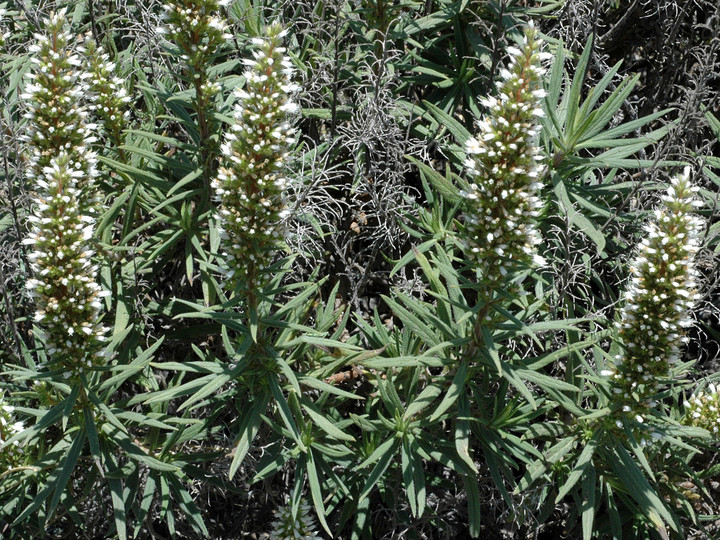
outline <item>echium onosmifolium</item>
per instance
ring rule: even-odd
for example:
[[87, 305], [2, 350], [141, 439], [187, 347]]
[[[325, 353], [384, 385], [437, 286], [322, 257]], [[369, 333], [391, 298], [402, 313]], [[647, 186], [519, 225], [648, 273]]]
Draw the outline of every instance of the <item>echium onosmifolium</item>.
[[699, 251], [704, 221], [692, 211], [703, 204], [694, 195], [699, 189], [689, 181], [689, 166], [682, 174], [672, 179], [671, 185], [662, 197], [662, 206], [654, 211], [654, 220], [644, 227], [644, 236], [639, 245], [638, 252], [630, 265], [630, 280], [618, 323], [621, 352], [615, 358], [614, 366], [601, 374], [611, 377], [614, 393], [619, 401], [625, 403], [624, 409], [642, 423], [645, 411], [655, 406], [654, 397], [671, 375], [671, 369], [680, 359], [680, 347], [686, 340], [685, 329], [692, 325], [689, 314], [698, 296], [697, 289], [698, 272], [694, 262], [695, 255]]
[[218, 50], [232, 36], [227, 32], [228, 27], [225, 21], [216, 15], [220, 8], [229, 4], [229, 0], [167, 0], [164, 4], [164, 11], [162, 18], [164, 25], [157, 29], [158, 33], [163, 34], [180, 49], [182, 59], [187, 67], [189, 77], [197, 92], [196, 99], [205, 102], [221, 88], [213, 81], [207, 80], [207, 69]]
[[0, 389], [0, 474], [6, 469], [11, 468], [19, 464], [22, 456], [22, 447], [17, 440], [10, 444], [6, 444], [12, 437], [24, 430], [24, 423], [15, 420], [13, 415], [15, 408], [6, 401], [4, 392]]
[[714, 383], [710, 383], [704, 391], [697, 392], [684, 403], [685, 411], [685, 424], [700, 427], [710, 432], [715, 438], [720, 439], [720, 393]]
[[312, 518], [310, 515], [310, 508], [307, 503], [303, 502], [299, 505], [297, 517], [293, 519], [291, 505], [284, 506], [276, 511], [276, 518], [272, 523], [272, 530], [270, 534], [270, 540], [321, 540], [313, 528]]
[[104, 127], [103, 132], [111, 136], [111, 144], [117, 147], [117, 151], [122, 154], [123, 132], [127, 124], [130, 113], [127, 106], [131, 99], [121, 78], [115, 74], [116, 64], [110, 61], [109, 56], [96, 42], [90, 35], [85, 42], [84, 51], [87, 65], [86, 70], [88, 74], [85, 83], [94, 103], [89, 107], [102, 122]]
[[539, 101], [546, 95], [542, 85], [543, 69], [540, 63], [551, 55], [541, 52], [542, 41], [538, 38], [536, 29], [531, 25], [526, 31], [522, 48], [508, 47], [511, 59], [507, 69], [501, 69], [497, 96], [481, 100], [487, 108], [486, 116], [476, 124], [480, 133], [468, 140], [465, 146], [469, 188], [460, 192], [465, 199], [463, 242], [467, 255], [480, 267], [485, 284], [492, 286], [519, 265], [543, 261], [536, 253], [536, 246], [541, 240], [534, 223], [542, 203], [535, 194], [540, 187], [538, 162], [542, 160], [536, 141], [538, 133], [537, 118], [543, 114]]
[[293, 67], [281, 44], [285, 33], [277, 23], [267, 27], [266, 37], [252, 39], [256, 48], [253, 59], [246, 59], [245, 87], [236, 89], [235, 94], [237, 100], [234, 111], [234, 124], [230, 126], [221, 149], [221, 165], [213, 182], [216, 198], [219, 203], [218, 218], [223, 248], [227, 266], [226, 279], [231, 283], [244, 283], [248, 286], [262, 280], [264, 271], [270, 263], [284, 233], [281, 223], [286, 213], [285, 194], [288, 182], [285, 169], [290, 146], [295, 142], [295, 131], [287, 118], [299, 109], [290, 96], [299, 88], [291, 82]]
[[96, 282], [98, 269], [91, 260], [94, 255], [91, 242], [99, 200], [95, 184], [96, 156], [88, 147], [96, 140], [93, 133], [95, 126], [87, 122], [88, 112], [82, 102], [85, 75], [79, 68], [82, 62], [74, 50], [70, 33], [65, 30], [65, 10], [60, 10], [45, 21], [45, 34], [37, 34], [35, 44], [30, 47], [33, 56], [34, 69], [26, 76], [31, 80], [21, 97], [27, 104], [29, 160], [27, 175], [36, 194], [32, 215], [28, 219], [31, 225], [30, 233], [23, 243], [33, 247], [28, 255], [33, 275], [26, 285], [36, 304], [36, 333], [44, 340], [49, 363], [66, 369], [66, 377], [78, 369], [98, 364], [102, 359], [101, 349], [106, 329], [99, 323], [101, 299], [105, 294]]

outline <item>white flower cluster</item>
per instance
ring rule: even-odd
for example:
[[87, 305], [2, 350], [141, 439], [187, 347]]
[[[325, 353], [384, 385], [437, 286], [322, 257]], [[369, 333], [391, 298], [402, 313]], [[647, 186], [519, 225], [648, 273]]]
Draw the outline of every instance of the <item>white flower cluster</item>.
[[276, 518], [272, 523], [272, 530], [270, 534], [270, 540], [322, 540], [313, 529], [314, 526], [310, 514], [310, 507], [307, 503], [302, 502], [298, 510], [297, 518], [293, 518], [290, 506], [283, 507], [276, 512]]
[[113, 143], [119, 145], [122, 141], [122, 132], [130, 116], [130, 112], [126, 106], [131, 100], [121, 78], [115, 75], [116, 65], [110, 61], [108, 54], [101, 47], [97, 45], [92, 37], [87, 37], [85, 44], [84, 51], [87, 62], [87, 70], [88, 76], [85, 83], [94, 103], [90, 107], [95, 113], [98, 118], [102, 119], [104, 126], [104, 132], [112, 136]]
[[467, 252], [480, 267], [487, 283], [494, 283], [520, 264], [543, 263], [542, 259], [536, 255], [536, 246], [542, 240], [533, 223], [542, 204], [535, 192], [541, 187], [538, 162], [543, 159], [536, 144], [538, 132], [537, 117], [544, 115], [539, 102], [545, 95], [542, 85], [543, 69], [540, 63], [552, 56], [541, 51], [542, 42], [537, 36], [537, 30], [531, 25], [526, 32], [522, 49], [511, 47], [507, 49], [512, 57], [507, 69], [501, 70], [497, 97], [489, 97], [481, 102], [489, 109], [485, 118], [477, 123], [479, 134], [466, 142], [467, 166], [470, 187], [460, 193], [465, 199], [465, 229], [462, 241]]
[[289, 97], [299, 88], [290, 81], [294, 70], [281, 44], [285, 33], [278, 24], [268, 27], [265, 39], [257, 38], [252, 41], [256, 47], [254, 58], [245, 60], [247, 67], [245, 88], [234, 91], [237, 101], [234, 112], [234, 122], [227, 134], [221, 149], [224, 161], [212, 183], [219, 206], [218, 219], [228, 266], [227, 279], [255, 280], [271, 260], [283, 233], [279, 223], [285, 216], [284, 194], [288, 183], [284, 170], [290, 146], [295, 142], [295, 131], [287, 117], [297, 112], [298, 107]]
[[205, 72], [212, 58], [223, 44], [233, 37], [228, 32], [228, 27], [225, 21], [214, 14], [222, 7], [228, 4], [230, 0], [168, 0], [164, 5], [164, 12], [162, 16], [164, 26], [157, 28], [158, 34], [164, 35], [180, 49], [182, 58], [186, 63], [189, 69], [189, 75], [201, 95], [200, 99], [205, 100], [219, 91], [220, 87], [216, 83], [206, 80]]
[[36, 334], [44, 340], [49, 363], [58, 363], [68, 370], [94, 365], [101, 356], [100, 349], [105, 329], [99, 322], [100, 298], [105, 294], [96, 283], [98, 268], [90, 261], [94, 254], [90, 243], [95, 223], [95, 210], [99, 202], [94, 183], [97, 156], [88, 148], [96, 139], [91, 135], [95, 126], [87, 122], [88, 111], [81, 103], [84, 74], [78, 68], [82, 62], [72, 48], [71, 36], [65, 29], [65, 13], [63, 9], [45, 21], [46, 35], [36, 35], [37, 42], [32, 46], [34, 69], [27, 75], [31, 82], [22, 96], [28, 106], [29, 132], [26, 138], [30, 151], [27, 175], [33, 182], [38, 196], [33, 213], [28, 219], [31, 225], [31, 232], [23, 242], [34, 250], [28, 255], [33, 275], [26, 285], [36, 304]]
[[2, 391], [0, 391], [0, 468], [10, 468], [16, 465], [22, 453], [22, 448], [18, 441], [6, 446], [5, 443], [11, 438], [24, 430], [24, 426], [22, 422], [13, 422], [14, 407], [6, 403]]
[[625, 304], [620, 313], [619, 332], [622, 352], [616, 357], [613, 369], [602, 371], [603, 375], [612, 377], [615, 393], [630, 404], [625, 407], [641, 417], [643, 409], [654, 406], [653, 398], [671, 374], [672, 366], [679, 361], [681, 344], [685, 342], [685, 329], [692, 325], [689, 313], [697, 298], [697, 271], [693, 260], [700, 247], [700, 235], [704, 227], [704, 221], [692, 212], [702, 204], [694, 195], [699, 189], [689, 181], [689, 167], [683, 174], [673, 179], [671, 185], [662, 199], [663, 207], [655, 210], [655, 219], [645, 227], [638, 254], [630, 265], [630, 284], [625, 295]]
[[720, 438], [720, 393], [715, 385], [710, 383], [705, 391], [701, 391], [691, 397], [689, 401], [684, 402], [684, 406], [686, 410], [685, 420], [687, 424], [703, 428], [710, 432], [715, 438]]

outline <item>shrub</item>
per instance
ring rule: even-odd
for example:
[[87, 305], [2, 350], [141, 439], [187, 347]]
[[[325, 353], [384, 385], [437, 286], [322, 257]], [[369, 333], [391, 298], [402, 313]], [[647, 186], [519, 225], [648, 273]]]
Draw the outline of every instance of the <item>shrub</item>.
[[[2, 66], [3, 239], [0, 410], [0, 531], [10, 538], [51, 536], [216, 538], [268, 532], [272, 538], [488, 537], [495, 530], [517, 537], [544, 531], [576, 537], [682, 538], [711, 531], [718, 421], [717, 376], [693, 360], [692, 340], [704, 297], [712, 294], [710, 256], [715, 247], [716, 158], [693, 146], [669, 156], [662, 145], [675, 136], [668, 108], [636, 113], [631, 96], [647, 89], [594, 52], [613, 36], [563, 45], [561, 2], [437, 2], [275, 3], [174, 0], [165, 5], [129, 3], [118, 14], [106, 3], [71, 3], [51, 13], [15, 1], [0, 6]], [[700, 112], [709, 131], [720, 137], [720, 124], [710, 112]]]

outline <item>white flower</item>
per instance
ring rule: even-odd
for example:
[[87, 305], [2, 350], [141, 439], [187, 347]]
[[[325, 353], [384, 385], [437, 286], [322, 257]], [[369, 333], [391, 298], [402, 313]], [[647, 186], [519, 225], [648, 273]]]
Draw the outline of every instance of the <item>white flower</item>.
[[653, 396], [661, 387], [662, 381], [670, 376], [672, 367], [680, 356], [680, 347], [684, 341], [684, 329], [693, 324], [688, 315], [695, 302], [698, 273], [693, 259], [700, 246], [700, 234], [704, 226], [703, 221], [693, 214], [696, 191], [689, 180], [689, 168], [683, 174], [673, 179], [667, 193], [663, 198], [664, 207], [656, 209], [654, 221], [647, 226], [637, 254], [630, 266], [631, 275], [630, 284], [625, 294], [626, 302], [620, 312], [619, 334], [623, 352], [612, 377], [626, 399], [639, 400], [638, 408], [649, 407]]
[[536, 117], [540, 110], [538, 100], [544, 96], [541, 77], [535, 68], [539, 60], [537, 53], [542, 44], [533, 28], [528, 28], [523, 49], [512, 47], [508, 51], [513, 56], [507, 69], [500, 70], [499, 92], [497, 97], [489, 97], [480, 101], [488, 109], [484, 119], [477, 122], [478, 134], [466, 142], [466, 164], [470, 187], [460, 193], [466, 200], [462, 241], [467, 253], [477, 264], [487, 285], [492, 286], [520, 265], [545, 265], [545, 260], [534, 251], [541, 240], [534, 223], [542, 204], [536, 193], [542, 187], [539, 181], [539, 162], [543, 159], [536, 144]]

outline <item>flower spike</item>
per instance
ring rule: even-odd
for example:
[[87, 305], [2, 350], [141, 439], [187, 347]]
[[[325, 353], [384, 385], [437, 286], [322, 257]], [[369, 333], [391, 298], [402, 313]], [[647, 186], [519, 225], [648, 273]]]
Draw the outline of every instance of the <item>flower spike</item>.
[[720, 439], [720, 393], [715, 385], [712, 383], [708, 385], [705, 391], [698, 392], [687, 401], [684, 404], [686, 410], [685, 423], [689, 425], [700, 427], [710, 432], [716, 439]]
[[530, 26], [526, 32], [522, 49], [512, 47], [508, 49], [512, 57], [507, 69], [501, 70], [501, 79], [498, 83], [499, 95], [481, 101], [488, 109], [486, 117], [476, 124], [480, 132], [466, 143], [466, 165], [470, 181], [468, 189], [460, 193], [465, 199], [465, 226], [463, 243], [467, 253], [479, 266], [487, 284], [494, 285], [519, 264], [542, 263], [535, 250], [541, 238], [533, 223], [542, 204], [535, 194], [539, 188], [539, 163], [542, 158], [536, 145], [538, 117], [544, 115], [539, 100], [546, 95], [542, 87], [543, 69], [540, 62], [550, 56], [540, 51], [542, 43], [534, 27]]
[[14, 421], [13, 414], [15, 410], [13, 406], [8, 404], [2, 390], [0, 390], [0, 473], [19, 464], [21, 460], [23, 449], [18, 440], [12, 444], [6, 445], [7, 441], [14, 436], [24, 430], [24, 424], [19, 421]]
[[694, 197], [699, 189], [689, 181], [690, 167], [674, 179], [662, 199], [665, 207], [654, 210], [655, 219], [645, 227], [645, 235], [640, 243], [638, 253], [630, 266], [630, 284], [625, 294], [625, 306], [620, 310], [619, 334], [622, 352], [616, 357], [614, 368], [602, 373], [611, 376], [615, 392], [635, 414], [643, 414], [644, 410], [653, 406], [653, 397], [661, 388], [664, 380], [670, 378], [672, 366], [679, 361], [681, 345], [685, 342], [684, 330], [693, 324], [689, 314], [698, 296], [697, 285], [698, 273], [693, 260], [700, 247], [700, 236], [704, 226], [703, 220], [692, 213], [702, 203]]
[[28, 105], [29, 133], [26, 138], [30, 149], [28, 177], [34, 180], [38, 198], [30, 217], [31, 231], [23, 243], [33, 247], [28, 257], [34, 276], [25, 283], [36, 304], [36, 334], [44, 340], [49, 362], [63, 366], [68, 377], [75, 371], [100, 363], [103, 355], [100, 351], [106, 330], [98, 321], [104, 294], [97, 283], [98, 268], [90, 261], [94, 255], [91, 242], [95, 223], [96, 207], [99, 202], [94, 182], [96, 171], [96, 157], [89, 147], [96, 139], [93, 135], [94, 126], [87, 122], [88, 111], [81, 102], [85, 75], [79, 68], [81, 62], [73, 48], [70, 35], [65, 29], [64, 9], [46, 20], [46, 34], [37, 36], [37, 43], [31, 47], [36, 67], [28, 76], [31, 81], [22, 97]]
[[313, 528], [312, 518], [310, 515], [310, 507], [307, 503], [302, 502], [299, 507], [297, 516], [293, 518], [291, 506], [286, 506], [276, 511], [276, 519], [272, 523], [273, 528], [269, 538], [272, 540], [321, 540]]
[[95, 41], [92, 37], [88, 37], [85, 42], [84, 50], [88, 75], [86, 83], [89, 92], [93, 99], [94, 104], [91, 108], [98, 119], [102, 121], [105, 133], [109, 134], [112, 144], [117, 147], [118, 153], [123, 157], [125, 152], [120, 148], [124, 141], [123, 133], [131, 114], [126, 105], [132, 100], [128, 94], [122, 79], [115, 74], [116, 64], [110, 61], [109, 55]]
[[247, 67], [245, 88], [234, 91], [237, 101], [234, 113], [234, 124], [228, 132], [221, 148], [225, 160], [213, 182], [216, 198], [220, 205], [218, 216], [227, 265], [226, 277], [229, 281], [250, 283], [258, 279], [270, 262], [284, 232], [279, 224], [287, 213], [284, 195], [288, 182], [284, 171], [290, 146], [295, 142], [295, 131], [287, 119], [299, 109], [290, 97], [298, 88], [290, 81], [294, 70], [281, 44], [284, 33], [279, 25], [273, 24], [267, 30], [266, 38], [252, 40], [257, 48], [252, 59], [244, 60]]

